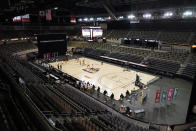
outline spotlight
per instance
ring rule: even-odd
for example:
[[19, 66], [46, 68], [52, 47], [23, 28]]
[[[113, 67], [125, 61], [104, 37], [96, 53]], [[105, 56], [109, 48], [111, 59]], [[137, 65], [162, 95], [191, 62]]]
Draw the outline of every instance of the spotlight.
[[152, 15], [148, 13], [146, 14], [144, 14], [143, 17], [144, 18], [148, 19], [152, 17]]
[[54, 7], [54, 10], [58, 10], [58, 7]]
[[111, 17], [110, 16], [105, 19], [110, 20], [111, 20]]
[[164, 17], [169, 17], [173, 16], [173, 13], [171, 12], [166, 12], [164, 15]]
[[119, 16], [118, 18], [119, 20], [125, 18], [123, 16]]
[[94, 18], [91, 18], [88, 20], [93, 21], [94, 21]]
[[103, 21], [103, 18], [102, 17], [98, 17], [97, 20], [98, 21]]
[[128, 16], [128, 19], [134, 19], [136, 17], [132, 14]]
[[187, 17], [188, 16], [192, 16], [193, 14], [193, 12], [191, 11], [185, 11], [183, 14], [183, 16]]
[[88, 21], [88, 18], [85, 18], [82, 20], [87, 21]]
[[78, 21], [82, 22], [82, 18], [79, 18]]

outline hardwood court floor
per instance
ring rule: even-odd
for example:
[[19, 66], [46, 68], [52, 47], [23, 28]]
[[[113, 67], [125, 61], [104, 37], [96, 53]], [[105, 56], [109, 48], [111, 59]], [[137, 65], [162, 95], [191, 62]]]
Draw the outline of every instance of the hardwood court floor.
[[[142, 83], [147, 84], [147, 82], [155, 78], [156, 78], [156, 76], [148, 74], [142, 72], [138, 72], [133, 70], [125, 71], [124, 72], [125, 68], [111, 64], [107, 63], [103, 63], [101, 66], [101, 62], [96, 60], [83, 57], [81, 58], [80, 59], [82, 63], [83, 59], [85, 61], [85, 65], [80, 65], [80, 61], [79, 63], [76, 59], [74, 59], [67, 61], [61, 61], [50, 63], [49, 64], [56, 68], [57, 68], [57, 63], [62, 64], [62, 71], [80, 80], [94, 84], [97, 88], [98, 86], [100, 87], [100, 91], [102, 92], [107, 89], [108, 94], [106, 95], [110, 96], [113, 92], [114, 96], [114, 99], [119, 100], [121, 93], [125, 95], [127, 90], [132, 91], [132, 90], [136, 90], [139, 88], [134, 85], [137, 73], [140, 77]], [[87, 65], [90, 65], [90, 67], [99, 68], [99, 71], [95, 73], [90, 73], [83, 70], [87, 68]]]

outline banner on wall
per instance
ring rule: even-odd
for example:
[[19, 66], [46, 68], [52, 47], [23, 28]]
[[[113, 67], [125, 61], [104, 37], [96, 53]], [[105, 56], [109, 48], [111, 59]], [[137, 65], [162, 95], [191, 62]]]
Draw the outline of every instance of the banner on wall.
[[53, 54], [53, 58], [57, 57], [56, 56], [56, 53], [55, 52], [51, 53]]
[[39, 11], [39, 16], [41, 17], [45, 17], [45, 11]]
[[51, 21], [52, 19], [51, 9], [46, 10], [46, 14], [45, 12], [46, 16], [46, 20]]
[[177, 99], [176, 98], [178, 94], [178, 88], [175, 88], [174, 91], [173, 95], [173, 99]]
[[54, 57], [54, 53], [52, 51], [51, 56], [53, 59]]
[[51, 57], [51, 54], [49, 52], [48, 54], [48, 59], [52, 58]]
[[46, 59], [46, 54], [44, 54], [44, 59]]
[[22, 22], [30, 22], [30, 15], [28, 14], [24, 15], [22, 17]]
[[72, 23], [76, 23], [76, 18], [73, 12], [71, 12], [70, 15], [70, 22]]
[[156, 94], [155, 103], [159, 103], [160, 101], [161, 94], [161, 90], [157, 90]]
[[167, 96], [167, 92], [168, 91], [164, 90], [162, 92], [162, 97], [161, 101], [164, 102], [166, 101]]
[[49, 57], [47, 52], [46, 55], [46, 59], [50, 58]]
[[13, 22], [21, 22], [22, 20], [21, 16], [17, 16], [13, 18]]
[[171, 87], [168, 91], [167, 100], [170, 101], [172, 100], [174, 89], [172, 88]]

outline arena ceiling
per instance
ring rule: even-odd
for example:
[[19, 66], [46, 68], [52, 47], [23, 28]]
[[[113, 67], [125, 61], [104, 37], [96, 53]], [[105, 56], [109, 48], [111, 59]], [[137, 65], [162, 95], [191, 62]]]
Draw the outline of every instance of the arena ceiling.
[[196, 0], [1, 0], [0, 5], [0, 16], [14, 16], [24, 14], [24, 13], [37, 14], [38, 11], [52, 8], [57, 7], [60, 14], [73, 12], [73, 13], [78, 15], [83, 14], [83, 15], [87, 14], [91, 14], [108, 13], [108, 12], [105, 8], [105, 6], [109, 7], [110, 10], [114, 12], [120, 12], [143, 10], [149, 9], [164, 8], [180, 7], [187, 6], [196, 6]]

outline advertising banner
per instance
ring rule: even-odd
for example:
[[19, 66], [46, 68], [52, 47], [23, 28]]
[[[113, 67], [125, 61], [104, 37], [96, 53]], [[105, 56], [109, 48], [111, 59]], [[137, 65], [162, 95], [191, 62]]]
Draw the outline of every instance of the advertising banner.
[[162, 92], [162, 97], [161, 101], [164, 102], [166, 101], [167, 96], [167, 92], [168, 91], [164, 90]]
[[46, 59], [46, 54], [44, 54], [44, 59]]
[[46, 56], [47, 60], [49, 58], [48, 54], [47, 52]]
[[156, 94], [155, 103], [159, 103], [160, 101], [161, 94], [161, 90], [157, 90]]
[[51, 21], [52, 19], [51, 9], [47, 9], [49, 10], [46, 10], [45, 15], [46, 13], [46, 20]]
[[48, 59], [52, 58], [51, 57], [51, 54], [49, 52], [48, 54]]
[[178, 93], [178, 88], [175, 88], [174, 91], [173, 95], [173, 99], [175, 99], [177, 97]]
[[172, 100], [174, 89], [172, 88], [171, 87], [168, 91], [167, 100], [170, 101]]
[[30, 22], [30, 15], [28, 14], [24, 15], [22, 17], [22, 22]]

